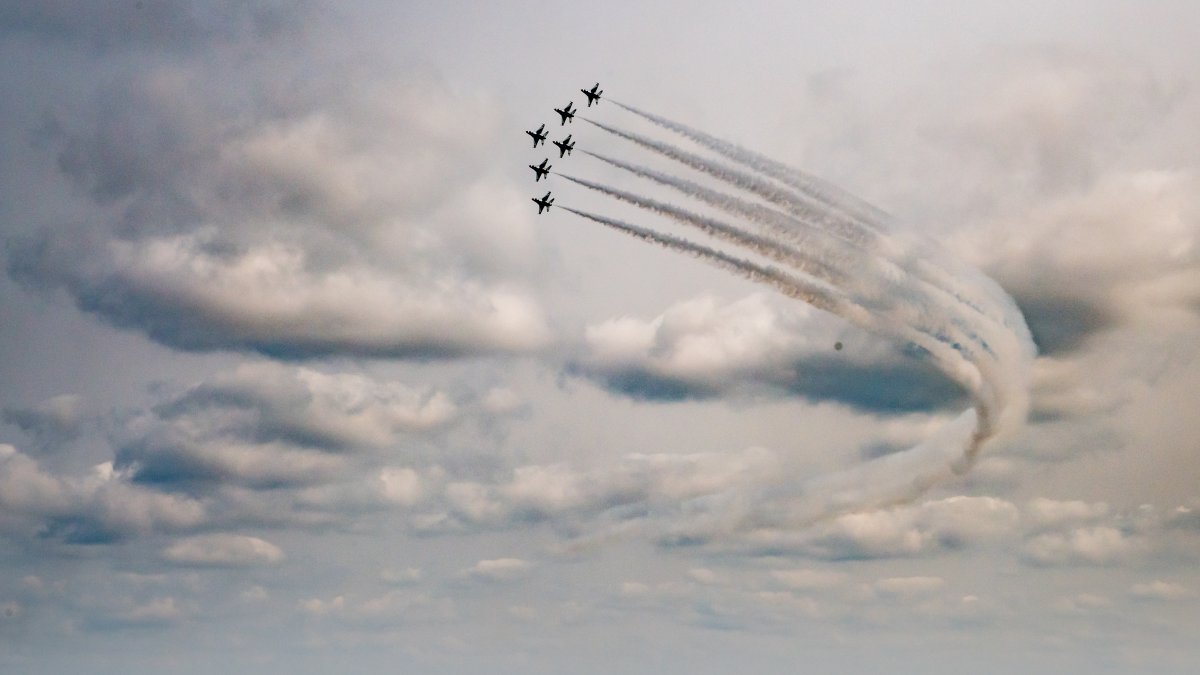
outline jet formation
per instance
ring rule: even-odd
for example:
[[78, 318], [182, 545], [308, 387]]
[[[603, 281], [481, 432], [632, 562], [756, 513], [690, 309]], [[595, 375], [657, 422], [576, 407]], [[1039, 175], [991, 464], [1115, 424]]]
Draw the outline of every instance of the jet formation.
[[[561, 117], [560, 126], [565, 126], [568, 122], [572, 122], [578, 109], [573, 107], [573, 101], [569, 101], [565, 107], [552, 109]], [[529, 168], [535, 172], [535, 182], [539, 182], [544, 177], [548, 177], [552, 166], [548, 163], [550, 159], [544, 158], [539, 165], [530, 164]], [[598, 82], [590, 89], [579, 89], [587, 98], [587, 107], [591, 107], [593, 103], [598, 104], [603, 93]], [[562, 141], [553, 141], [560, 153], [560, 159], [571, 154], [575, 144], [572, 140], [572, 135], [568, 134]], [[537, 148], [539, 144], [543, 144], [548, 136], [543, 122], [536, 130], [524, 132], [533, 138], [533, 147]], [[554, 201], [549, 190], [542, 198], [531, 198], [533, 202], [538, 205], [538, 215], [550, 208]]]

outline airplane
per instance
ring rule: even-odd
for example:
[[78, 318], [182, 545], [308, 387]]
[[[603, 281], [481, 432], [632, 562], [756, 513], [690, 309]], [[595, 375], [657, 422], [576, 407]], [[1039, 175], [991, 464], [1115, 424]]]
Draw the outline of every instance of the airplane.
[[529, 167], [535, 171], [535, 182], [540, 181], [541, 178], [547, 176], [552, 165], [547, 165], [548, 159], [543, 159], [540, 165], [529, 165]]
[[569, 155], [575, 144], [571, 142], [571, 135], [569, 135], [562, 141], [555, 141], [552, 143], [560, 149], [560, 159], [565, 155]]
[[580, 91], [586, 95], [588, 100], [588, 107], [591, 107], [592, 103], [594, 102], [598, 103], [603, 93], [602, 89], [598, 91], [599, 84], [597, 83], [589, 90], [591, 91], [582, 89]]
[[551, 192], [549, 191], [540, 199], [533, 198], [532, 201], [538, 205], [538, 214], [541, 214], [544, 210], [549, 208], [554, 201], [555, 200], [550, 198]]
[[562, 119], [560, 126], [565, 125], [569, 120], [573, 121], [574, 114], [577, 110], [572, 110], [573, 102], [569, 102], [565, 109], [560, 109], [556, 108], [553, 110], [560, 115]]
[[543, 122], [536, 131], [527, 131], [525, 132], [533, 138], [533, 147], [536, 148], [541, 141], [543, 143], [547, 136], [547, 134], [544, 129], [545, 126]]

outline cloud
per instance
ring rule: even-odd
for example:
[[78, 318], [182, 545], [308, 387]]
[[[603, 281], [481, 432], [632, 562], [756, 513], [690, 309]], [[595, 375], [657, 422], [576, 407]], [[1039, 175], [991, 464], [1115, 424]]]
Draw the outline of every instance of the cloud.
[[1135, 599], [1157, 601], [1172, 601], [1190, 597], [1195, 594], [1186, 587], [1179, 584], [1156, 580], [1151, 582], [1134, 584], [1129, 591], [1130, 595]]
[[[362, 65], [304, 74], [304, 85], [282, 91], [266, 82], [282, 82], [287, 65], [272, 59], [195, 58], [153, 63], [104, 83], [93, 103], [54, 119], [49, 134], [62, 176], [88, 195], [86, 222], [49, 224], [9, 245], [9, 273], [32, 287], [63, 287], [80, 308], [174, 348], [191, 351], [244, 350], [292, 360], [337, 354], [420, 359], [534, 351], [548, 344], [553, 334], [531, 281], [541, 257], [526, 210], [517, 210], [515, 188], [491, 173], [492, 159], [475, 151], [495, 140], [497, 113], [492, 101], [459, 99], [433, 81], [399, 81]], [[34, 194], [25, 199], [60, 199], [60, 194]]]
[[[882, 341], [859, 333], [843, 338], [838, 322], [803, 305], [781, 310], [759, 293], [722, 305], [712, 296], [677, 303], [652, 320], [623, 317], [587, 327], [583, 351], [570, 363], [568, 370], [597, 382], [612, 391], [638, 399], [667, 401], [711, 398], [753, 391], [801, 397], [811, 401], [832, 401], [870, 412], [895, 413], [962, 406], [965, 399], [962, 391], [940, 373], [915, 358], [903, 356]], [[834, 357], [833, 344], [844, 341], [849, 345]]]
[[161, 627], [177, 623], [185, 614], [177, 600], [171, 596], [162, 596], [137, 604], [129, 600], [124, 603], [129, 606], [93, 618], [90, 622], [93, 626], [103, 629], [143, 628]]
[[35, 438], [41, 448], [49, 450], [57, 448], [63, 444], [78, 437], [85, 422], [85, 407], [82, 398], [76, 395], [60, 395], [46, 400], [32, 407], [17, 407], [3, 409], [2, 420], [15, 425]]
[[1062, 527], [1094, 522], [1103, 518], [1109, 514], [1109, 507], [1105, 502], [1089, 503], [1077, 500], [1061, 501], [1042, 498], [1037, 498], [1028, 502], [1023, 510], [1023, 516], [1030, 528], [1037, 529], [1057, 529]]
[[156, 2], [119, 3], [107, 6], [77, 4], [55, 0], [34, 3], [8, 2], [0, 4], [0, 33], [24, 33], [44, 40], [80, 43], [101, 52], [105, 52], [150, 46], [161, 49], [191, 50], [212, 42], [228, 40], [243, 34], [262, 39], [272, 37], [301, 25], [298, 20], [308, 3], [298, 3], [285, 9], [269, 2], [248, 2], [222, 1], [206, 3], [202, 6], [187, 0], [160, 0]]
[[15, 534], [63, 540], [69, 543], [89, 544], [110, 543], [134, 535], [155, 532], [177, 532], [194, 528], [205, 522], [207, 515], [204, 505], [193, 499], [161, 493], [132, 484], [109, 463], [98, 465], [89, 475], [60, 477], [43, 470], [36, 461], [8, 445], [0, 444], [0, 528]]
[[173, 564], [188, 567], [212, 567], [239, 568], [280, 564], [285, 558], [283, 551], [278, 546], [259, 538], [243, 535], [220, 533], [221, 534], [200, 535], [180, 540], [163, 549], [162, 554], [163, 559]]
[[[405, 439], [451, 427], [462, 419], [465, 413], [489, 415], [481, 402], [467, 399], [467, 410], [444, 391], [429, 387], [411, 387], [395, 381], [382, 381], [354, 373], [325, 373], [307, 368], [268, 363], [252, 363], [213, 376], [126, 420], [119, 438], [115, 464], [138, 482], [206, 491], [227, 483], [262, 488], [327, 484], [354, 475], [369, 475], [372, 470], [356, 457], [398, 447]], [[406, 478], [401, 468], [378, 474], [385, 497], [400, 501]]]
[[240, 364], [234, 371], [222, 373], [191, 387], [184, 393], [154, 407], [154, 414], [163, 420], [184, 422], [262, 441], [279, 440], [300, 446], [336, 451], [360, 448], [377, 448], [393, 444], [400, 435], [437, 429], [453, 423], [461, 411], [447, 393], [428, 387], [415, 388], [396, 382], [384, 382], [351, 373], [328, 374], [306, 368], [297, 368], [271, 363]]
[[528, 576], [532, 568], [532, 564], [525, 560], [514, 558], [502, 558], [498, 559], [489, 559], [481, 560], [469, 569], [465, 570], [464, 574], [472, 578], [492, 582], [510, 582]]
[[1107, 525], [1074, 529], [1064, 533], [1055, 532], [1037, 535], [1027, 541], [1022, 548], [1023, 559], [1032, 564], [1042, 566], [1111, 565], [1125, 560], [1141, 548], [1141, 543], [1119, 529]]

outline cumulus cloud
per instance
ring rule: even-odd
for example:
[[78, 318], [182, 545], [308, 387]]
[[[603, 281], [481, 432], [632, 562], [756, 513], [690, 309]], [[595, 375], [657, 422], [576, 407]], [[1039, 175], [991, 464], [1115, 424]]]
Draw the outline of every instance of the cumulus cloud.
[[497, 582], [513, 581], [528, 575], [532, 568], [532, 564], [526, 560], [515, 558], [501, 558], [497, 559], [487, 559], [479, 561], [473, 566], [463, 572], [474, 579]]
[[99, 464], [90, 474], [82, 476], [58, 476], [41, 468], [37, 462], [9, 445], [0, 444], [0, 527], [11, 533], [60, 539], [70, 543], [108, 543], [138, 534], [159, 531], [168, 532], [187, 531], [207, 521], [205, 506], [197, 500], [158, 492], [131, 483], [126, 475], [114, 471], [111, 463]]
[[256, 537], [224, 533], [195, 536], [180, 540], [166, 547], [162, 552], [163, 559], [177, 565], [191, 567], [220, 567], [237, 568], [278, 564], [284, 560], [284, 553], [279, 547], [265, 540]]
[[4, 409], [1, 419], [15, 425], [32, 436], [44, 450], [56, 448], [62, 444], [75, 438], [80, 434], [85, 421], [85, 408], [83, 400], [80, 396], [67, 394], [53, 397], [31, 407], [16, 407]]
[[190, 50], [211, 42], [228, 40], [244, 35], [261, 39], [278, 37], [300, 27], [298, 19], [307, 2], [286, 9], [269, 2], [248, 2], [222, 1], [199, 4], [185, 0], [161, 0], [157, 2], [121, 3], [107, 6], [85, 5], [50, 0], [36, 3], [8, 2], [0, 4], [0, 33], [21, 33], [49, 41], [80, 42], [97, 51], [104, 52], [150, 46], [161, 49]]
[[[205, 380], [128, 419], [122, 432], [115, 465], [130, 472], [138, 482], [199, 489], [205, 485], [237, 484], [257, 488], [318, 485], [345, 478], [352, 465], [351, 455], [397, 447], [407, 437], [452, 426], [465, 412], [446, 392], [430, 387], [414, 387], [350, 373], [329, 374], [306, 368], [267, 363], [247, 364]], [[383, 493], [391, 500], [404, 501], [405, 477], [402, 468], [379, 473]], [[472, 412], [483, 410], [475, 401]]]
[[1022, 548], [1024, 559], [1031, 564], [1043, 566], [1092, 565], [1109, 565], [1125, 560], [1141, 548], [1141, 542], [1117, 528], [1106, 526], [1076, 528], [1067, 532], [1056, 532], [1037, 535], [1027, 541]]
[[1037, 498], [1028, 502], [1023, 511], [1023, 516], [1032, 529], [1053, 529], [1097, 521], [1109, 514], [1108, 505], [1102, 502], [1090, 503], [1077, 500], [1061, 501], [1044, 498]]
[[[791, 306], [784, 310], [769, 302], [764, 295], [756, 294], [728, 304], [708, 296], [678, 303], [651, 320], [620, 317], [587, 327], [583, 349], [569, 366], [571, 371], [589, 378], [618, 393], [635, 398], [651, 400], [701, 399], [752, 391], [798, 396], [814, 401], [834, 401], [864, 410], [893, 413], [961, 405], [964, 394], [951, 382], [921, 362], [904, 356], [881, 340], [845, 330], [837, 321], [806, 306]], [[833, 344], [844, 341], [848, 346], [834, 356]]]
[[1019, 523], [1019, 510], [1011, 503], [997, 498], [958, 496], [889, 509], [843, 515], [823, 524], [802, 530], [767, 528], [736, 536], [737, 545], [763, 551], [786, 551], [827, 560], [868, 559], [927, 555], [1001, 541], [1015, 533]]
[[1191, 597], [1195, 594], [1185, 586], [1175, 583], [1167, 582], [1160, 580], [1155, 580], [1147, 583], [1138, 583], [1131, 586], [1129, 592], [1132, 597], [1142, 600], [1169, 601]]
[[[89, 194], [91, 216], [77, 227], [53, 222], [10, 246], [9, 272], [32, 286], [65, 288], [80, 308], [181, 350], [250, 350], [286, 359], [336, 354], [401, 358], [527, 352], [545, 345], [552, 334], [530, 279], [539, 261], [528, 212], [516, 210], [515, 189], [489, 172], [490, 158], [476, 152], [497, 134], [495, 107], [487, 100], [460, 100], [433, 81], [398, 82], [358, 64], [329, 73], [308, 72], [293, 86], [280, 88], [287, 62], [234, 57], [236, 48], [214, 48], [219, 56], [154, 63], [104, 83], [93, 104], [55, 118], [49, 128], [62, 176]], [[347, 86], [362, 95], [345, 96]]]

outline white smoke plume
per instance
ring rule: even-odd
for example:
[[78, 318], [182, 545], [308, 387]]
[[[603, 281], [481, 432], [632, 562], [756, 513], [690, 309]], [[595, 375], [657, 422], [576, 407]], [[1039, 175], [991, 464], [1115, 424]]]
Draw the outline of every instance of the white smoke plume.
[[585, 150], [586, 154], [728, 213], [735, 221], [720, 221], [684, 208], [577, 177], [558, 175], [597, 192], [696, 228], [720, 242], [775, 261], [785, 268], [765, 265], [714, 248], [610, 218], [565, 207], [567, 211], [648, 242], [692, 256], [775, 289], [906, 346], [913, 346], [970, 395], [973, 406], [914, 448], [776, 491], [764, 500], [727, 496], [725, 503], [698, 516], [678, 534], [702, 537], [715, 531], [742, 532], [803, 525], [848, 512], [909, 502], [948, 477], [968, 471], [987, 442], [1020, 429], [1027, 411], [1029, 373], [1036, 349], [1016, 304], [992, 279], [956, 260], [932, 242], [895, 234], [890, 219], [881, 210], [823, 181], [705, 133], [620, 103], [616, 104], [745, 167], [742, 171], [658, 140], [590, 120], [593, 125], [782, 209], [707, 188], [693, 181]]

